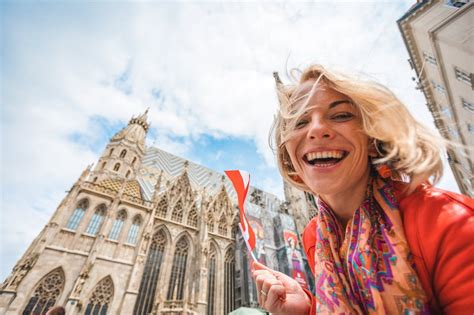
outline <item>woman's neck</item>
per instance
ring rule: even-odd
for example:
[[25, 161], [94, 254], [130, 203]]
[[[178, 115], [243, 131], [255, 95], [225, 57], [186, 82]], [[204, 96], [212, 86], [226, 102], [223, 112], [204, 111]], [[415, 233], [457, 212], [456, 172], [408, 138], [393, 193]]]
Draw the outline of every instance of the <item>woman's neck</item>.
[[334, 212], [342, 226], [345, 227], [347, 223], [352, 217], [356, 209], [358, 209], [364, 200], [366, 196], [367, 186], [368, 184], [370, 171], [368, 170], [366, 174], [361, 181], [349, 189], [339, 193], [333, 194], [319, 195], [324, 201]]

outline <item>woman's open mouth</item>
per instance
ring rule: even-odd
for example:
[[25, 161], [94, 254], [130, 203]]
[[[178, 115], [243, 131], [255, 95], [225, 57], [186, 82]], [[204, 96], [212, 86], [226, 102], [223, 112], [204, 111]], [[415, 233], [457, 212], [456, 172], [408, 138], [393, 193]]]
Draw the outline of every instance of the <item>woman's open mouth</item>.
[[347, 156], [349, 152], [340, 150], [331, 150], [329, 151], [311, 152], [304, 155], [303, 160], [308, 164], [312, 166], [321, 167], [328, 167], [333, 166], [341, 162]]

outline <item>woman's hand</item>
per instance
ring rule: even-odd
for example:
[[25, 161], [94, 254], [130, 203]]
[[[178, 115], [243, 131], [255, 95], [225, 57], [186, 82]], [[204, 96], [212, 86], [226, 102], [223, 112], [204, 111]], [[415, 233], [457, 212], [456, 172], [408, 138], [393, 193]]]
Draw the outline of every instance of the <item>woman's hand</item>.
[[277, 314], [306, 315], [310, 313], [311, 302], [309, 297], [303, 290], [297, 281], [282, 273], [273, 270], [255, 261], [253, 264], [254, 269], [253, 276], [257, 285], [258, 299], [259, 303], [264, 309], [273, 314]]

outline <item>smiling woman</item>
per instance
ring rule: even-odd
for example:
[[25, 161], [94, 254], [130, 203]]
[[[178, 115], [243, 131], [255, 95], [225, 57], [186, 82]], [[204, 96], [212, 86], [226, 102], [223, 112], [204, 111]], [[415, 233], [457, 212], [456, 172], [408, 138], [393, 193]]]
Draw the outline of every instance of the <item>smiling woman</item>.
[[474, 201], [468, 197], [433, 188], [430, 177], [435, 184], [443, 172], [440, 154], [446, 141], [433, 134], [414, 119], [403, 104], [386, 87], [329, 71], [317, 64], [303, 71], [298, 84], [284, 87], [277, 79], [280, 107], [274, 126], [274, 138], [280, 172], [288, 183], [317, 197], [317, 215], [309, 222], [303, 235], [303, 242], [316, 282], [316, 296], [304, 290], [291, 278], [257, 263], [253, 274], [258, 288], [260, 304], [270, 312], [281, 314], [385, 314], [474, 313], [474, 301], [468, 295], [474, 288], [474, 261], [471, 254], [474, 250]]

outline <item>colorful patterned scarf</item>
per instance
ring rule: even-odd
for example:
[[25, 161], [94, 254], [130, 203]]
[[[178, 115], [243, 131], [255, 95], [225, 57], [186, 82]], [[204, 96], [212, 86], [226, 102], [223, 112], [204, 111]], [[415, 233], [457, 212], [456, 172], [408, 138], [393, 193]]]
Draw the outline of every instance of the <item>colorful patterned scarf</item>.
[[373, 175], [369, 182], [366, 199], [356, 211], [346, 227], [345, 235], [341, 225], [331, 208], [319, 198], [318, 203], [315, 262], [317, 313], [328, 314], [430, 314], [426, 296], [416, 273], [404, 232], [401, 216], [393, 192], [393, 182]]

